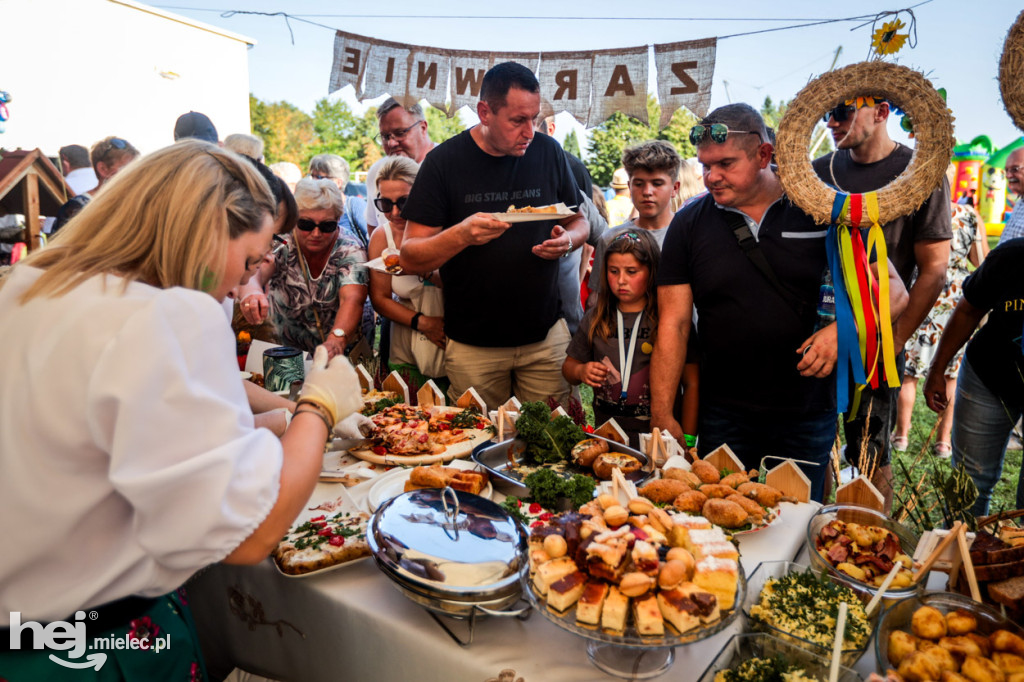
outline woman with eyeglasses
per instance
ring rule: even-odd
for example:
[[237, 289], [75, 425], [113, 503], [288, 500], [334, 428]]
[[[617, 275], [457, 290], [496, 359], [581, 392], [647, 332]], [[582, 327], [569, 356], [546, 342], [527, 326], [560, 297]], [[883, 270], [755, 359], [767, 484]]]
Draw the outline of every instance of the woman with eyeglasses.
[[0, 340], [6, 359], [0, 390], [0, 538], [18, 550], [0, 552], [0, 676], [11, 681], [207, 679], [182, 583], [210, 563], [256, 564], [268, 557], [310, 497], [321, 469], [324, 444], [332, 428], [361, 405], [355, 372], [343, 357], [328, 363], [325, 349], [318, 350], [290, 425], [282, 438], [255, 426], [236, 366], [232, 335], [219, 304], [232, 288], [249, 279], [271, 245], [275, 204], [265, 180], [241, 156], [193, 138], [169, 146], [132, 164], [96, 197], [53, 243], [19, 262], [0, 279]]
[[241, 309], [248, 323], [259, 324], [269, 317], [281, 343], [310, 352], [320, 345], [326, 346], [331, 357], [342, 354], [358, 340], [360, 320], [367, 291], [366, 252], [350, 238], [340, 232], [339, 222], [344, 206], [343, 197], [333, 180], [305, 178], [296, 184], [295, 195], [299, 218], [287, 243], [262, 264], [250, 282], [240, 291]]
[[90, 200], [94, 198], [104, 185], [129, 163], [139, 156], [138, 150], [127, 141], [114, 135], [103, 139], [94, 144], [90, 152], [90, 160], [96, 175], [98, 183], [94, 188], [72, 198], [59, 209], [50, 234], [55, 234], [72, 218], [79, 213]]
[[[408, 375], [420, 386], [432, 378], [442, 391], [447, 389], [447, 380], [443, 374], [443, 356], [439, 353], [428, 353], [430, 366], [417, 360], [414, 342], [416, 335], [422, 335], [442, 351], [445, 347], [444, 320], [441, 314], [426, 314], [435, 311], [421, 309], [427, 297], [435, 296], [435, 303], [440, 304], [439, 288], [441, 283], [437, 272], [424, 279], [413, 275], [390, 274], [374, 270], [370, 271], [370, 299], [376, 312], [392, 322], [388, 367]], [[383, 256], [386, 267], [389, 261], [388, 256], [398, 254], [404, 238], [406, 220], [400, 215], [419, 170], [419, 164], [405, 156], [388, 157], [377, 173], [375, 207], [387, 217], [388, 222], [372, 233], [370, 240], [369, 255], [372, 260]]]

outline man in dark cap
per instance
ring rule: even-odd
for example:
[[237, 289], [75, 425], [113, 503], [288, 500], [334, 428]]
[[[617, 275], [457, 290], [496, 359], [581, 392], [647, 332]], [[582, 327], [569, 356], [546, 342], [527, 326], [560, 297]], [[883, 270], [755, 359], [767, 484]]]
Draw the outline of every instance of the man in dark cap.
[[219, 145], [219, 139], [217, 131], [213, 123], [206, 115], [199, 112], [191, 111], [180, 116], [177, 120], [174, 129], [174, 137], [175, 141], [185, 138], [196, 138]]

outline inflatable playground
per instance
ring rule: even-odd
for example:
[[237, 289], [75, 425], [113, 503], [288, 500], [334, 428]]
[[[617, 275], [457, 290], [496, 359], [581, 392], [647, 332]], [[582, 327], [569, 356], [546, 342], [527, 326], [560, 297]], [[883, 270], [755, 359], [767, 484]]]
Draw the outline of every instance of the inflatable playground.
[[985, 221], [987, 235], [992, 236], [1000, 235], [1017, 197], [1008, 194], [1005, 168], [1006, 160], [1010, 153], [1024, 145], [1024, 136], [1001, 148], [996, 148], [988, 136], [982, 135], [954, 147], [952, 161], [956, 168], [955, 181], [951, 191], [953, 201], [971, 200]]

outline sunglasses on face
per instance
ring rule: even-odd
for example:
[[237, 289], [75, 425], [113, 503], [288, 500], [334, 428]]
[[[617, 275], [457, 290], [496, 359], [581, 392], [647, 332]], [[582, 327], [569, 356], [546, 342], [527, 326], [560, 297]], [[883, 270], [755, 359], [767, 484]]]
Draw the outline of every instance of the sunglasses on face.
[[389, 214], [396, 205], [401, 212], [403, 210], [409, 195], [405, 195], [393, 201], [391, 199], [385, 198], [379, 196], [374, 199], [374, 204], [378, 210], [385, 214]]
[[761, 140], [761, 135], [757, 131], [735, 130], [729, 129], [726, 124], [718, 123], [712, 124], [699, 124], [692, 127], [689, 134], [689, 141], [696, 146], [708, 139], [715, 143], [720, 144], [724, 143], [730, 134], [756, 134]]
[[857, 106], [854, 104], [841, 104], [826, 112], [822, 118], [823, 122], [827, 123], [833, 118], [838, 124], [845, 121], [849, 118], [857, 111]]
[[304, 218], [300, 218], [297, 222], [296, 226], [298, 230], [305, 232], [311, 232], [317, 228], [323, 233], [330, 233], [335, 231], [338, 227], [338, 220], [328, 220], [318, 223], [312, 220]]

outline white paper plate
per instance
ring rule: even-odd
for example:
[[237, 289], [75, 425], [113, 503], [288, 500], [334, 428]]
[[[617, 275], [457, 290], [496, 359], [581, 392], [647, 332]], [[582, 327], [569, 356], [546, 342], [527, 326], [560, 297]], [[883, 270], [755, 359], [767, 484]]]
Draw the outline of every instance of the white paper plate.
[[495, 219], [510, 223], [514, 223], [549, 220], [560, 220], [576, 214], [563, 203], [558, 203], [553, 205], [557, 212], [541, 213], [509, 213], [505, 212], [492, 214]]
[[369, 268], [390, 275], [400, 275], [405, 274], [401, 271], [397, 272], [390, 272], [384, 267], [383, 257], [378, 257], [369, 261], [365, 265]]
[[[379, 476], [368, 492], [367, 499], [369, 509], [372, 513], [382, 504], [388, 500], [404, 492], [405, 484], [411, 474], [411, 468], [397, 468], [383, 475]], [[454, 460], [443, 465], [451, 467], [468, 470], [482, 470], [479, 466], [472, 462], [461, 460]], [[489, 480], [480, 496], [490, 499], [493, 493], [493, 487]]]
[[[334, 513], [346, 511], [351, 512], [361, 511], [345, 488], [337, 485], [329, 486], [322, 485], [317, 488], [289, 530], [321, 514], [329, 516]], [[362, 562], [371, 555], [367, 555], [345, 562], [336, 564], [303, 574], [291, 574], [283, 572], [273, 557], [269, 559], [277, 570], [279, 574], [287, 578], [301, 579], [340, 569]], [[341, 505], [333, 511], [316, 510], [310, 508], [326, 501], [332, 501], [337, 499], [342, 499]]]

